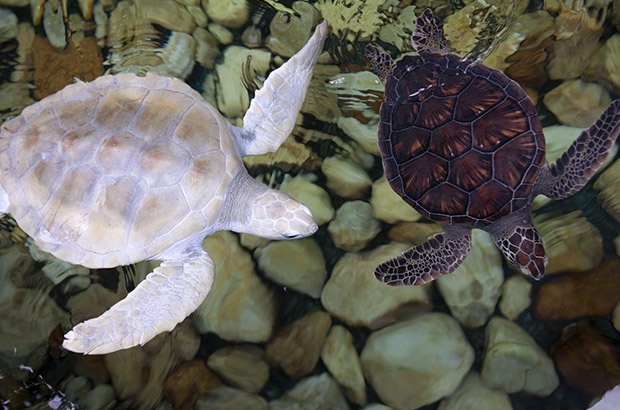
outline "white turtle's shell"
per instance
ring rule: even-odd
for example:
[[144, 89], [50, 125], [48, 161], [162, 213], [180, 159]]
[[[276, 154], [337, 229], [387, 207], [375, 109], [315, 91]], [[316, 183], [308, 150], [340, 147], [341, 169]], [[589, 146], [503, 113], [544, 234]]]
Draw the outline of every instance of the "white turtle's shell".
[[9, 196], [11, 213], [22, 229], [32, 236], [41, 248], [64, 260], [89, 267], [110, 267], [151, 258], [175, 244], [213, 225], [221, 206], [228, 183], [242, 165], [227, 124], [219, 112], [182, 81], [150, 74], [143, 78], [130, 74], [103, 76], [91, 83], [77, 82], [25, 109], [20, 116], [3, 124], [0, 136], [0, 184]]

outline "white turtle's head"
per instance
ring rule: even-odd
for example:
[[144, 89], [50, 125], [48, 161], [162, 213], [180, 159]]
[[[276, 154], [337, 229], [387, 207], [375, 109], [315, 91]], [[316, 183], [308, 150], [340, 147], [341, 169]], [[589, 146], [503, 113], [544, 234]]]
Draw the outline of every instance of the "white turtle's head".
[[293, 239], [305, 237], [313, 234], [318, 228], [309, 209], [301, 203], [293, 199], [285, 193], [272, 189], [268, 189], [254, 201], [251, 207], [251, 211], [252, 215], [249, 222], [251, 231], [255, 235], [270, 239]]

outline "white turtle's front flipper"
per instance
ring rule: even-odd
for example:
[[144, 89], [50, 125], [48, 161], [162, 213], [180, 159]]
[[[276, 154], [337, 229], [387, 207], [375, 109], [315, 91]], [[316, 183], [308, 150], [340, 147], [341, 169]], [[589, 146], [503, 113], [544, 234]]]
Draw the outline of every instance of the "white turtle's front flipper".
[[317, 59], [321, 52], [328, 33], [327, 23], [325, 21], [317, 26], [313, 35], [305, 46], [285, 63], [269, 75], [262, 88], [257, 91], [243, 119], [244, 126], [243, 130], [233, 129], [242, 156], [261, 154], [276, 151], [293, 130], [298, 115], [305, 98]]
[[103, 354], [144, 344], [160, 333], [171, 330], [195, 310], [204, 300], [210, 291], [214, 278], [214, 264], [208, 254], [200, 248], [200, 255], [184, 262], [174, 261], [165, 261], [142, 281], [127, 297], [116, 304], [99, 317], [91, 319], [77, 325], [65, 335], [63, 347], [71, 351], [89, 354]]
[[[525, 219], [518, 215], [512, 214], [509, 218], [502, 222], [498, 221], [499, 226], [491, 226], [488, 230], [493, 236], [497, 246], [503, 253], [507, 259], [512, 264], [523, 273], [537, 280], [542, 278], [548, 261], [540, 235], [530, 221], [529, 216]], [[503, 229], [503, 227], [511, 227], [508, 229]]]
[[606, 159], [614, 143], [620, 132], [620, 99], [614, 101], [594, 124], [582, 132], [565, 153], [558, 158], [546, 171], [549, 176], [543, 176], [543, 180], [550, 185], [549, 189], [542, 188], [540, 192], [554, 199], [561, 199], [572, 195], [579, 191], [590, 179]]
[[444, 232], [433, 235], [423, 244], [413, 247], [395, 258], [380, 264], [375, 271], [376, 278], [383, 283], [390, 285], [410, 285], [419, 286], [436, 279], [440, 276], [451, 273], [463, 262], [470, 250], [471, 242], [471, 230], [467, 228], [448, 227]]

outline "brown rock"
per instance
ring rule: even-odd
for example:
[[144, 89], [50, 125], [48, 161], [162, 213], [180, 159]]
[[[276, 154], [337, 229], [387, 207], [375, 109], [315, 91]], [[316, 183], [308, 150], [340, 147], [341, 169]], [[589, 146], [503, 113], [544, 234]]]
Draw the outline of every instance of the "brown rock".
[[60, 90], [69, 84], [73, 83], [75, 78], [85, 81], [91, 81], [103, 74], [103, 57], [94, 37], [85, 38], [80, 41], [70, 39], [65, 49], [59, 50], [50, 45], [46, 39], [36, 35], [32, 45], [33, 52], [34, 80], [36, 87], [34, 93], [36, 99], [41, 99]]
[[561, 275], [551, 278], [541, 286], [535, 297], [533, 312], [536, 317], [545, 320], [559, 320], [574, 319], [589, 316], [605, 316], [610, 314], [620, 299], [620, 276], [617, 272], [620, 268], [620, 259], [616, 257], [609, 257], [597, 268], [587, 272]]
[[308, 374], [314, 369], [319, 359], [324, 342], [331, 324], [331, 317], [323, 311], [315, 311], [304, 316], [296, 321], [281, 328], [278, 333], [268, 344], [266, 348], [266, 355], [267, 361], [279, 367], [292, 378], [299, 378]]
[[567, 385], [592, 396], [599, 396], [620, 383], [620, 355], [618, 334], [610, 335], [604, 333], [588, 320], [582, 320], [567, 326], [563, 329], [561, 338], [553, 346], [551, 350], [551, 356], [558, 371]]
[[190, 361], [181, 363], [167, 376], [164, 382], [164, 396], [173, 404], [175, 409], [194, 409], [197, 401], [202, 395], [212, 388], [223, 385], [216, 374], [211, 371], [203, 360], [197, 359]]

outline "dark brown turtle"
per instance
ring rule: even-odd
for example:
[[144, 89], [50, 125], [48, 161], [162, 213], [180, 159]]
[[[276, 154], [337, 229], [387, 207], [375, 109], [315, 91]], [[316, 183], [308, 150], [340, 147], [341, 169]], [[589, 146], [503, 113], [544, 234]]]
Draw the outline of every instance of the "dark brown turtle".
[[385, 100], [381, 106], [378, 142], [386, 175], [392, 189], [421, 214], [441, 224], [445, 231], [429, 238], [427, 242], [406, 251], [401, 255], [378, 266], [374, 274], [381, 282], [392, 285], [420, 285], [453, 271], [469, 253], [472, 227], [488, 231], [508, 260], [524, 273], [539, 280], [543, 275], [547, 260], [541, 239], [532, 222], [530, 214], [532, 201], [536, 195], [543, 194], [553, 199], [565, 198], [577, 192], [585, 185], [608, 155], [620, 131], [620, 100], [614, 101], [594, 124], [584, 131], [564, 154], [553, 164], [548, 164], [545, 158], [545, 141], [534, 104], [518, 84], [499, 71], [450, 54], [444, 36], [442, 24], [428, 8], [418, 17], [411, 41], [419, 56], [407, 56], [396, 62], [384, 51], [372, 44], [367, 47], [366, 54], [375, 73], [383, 80], [385, 87]]

